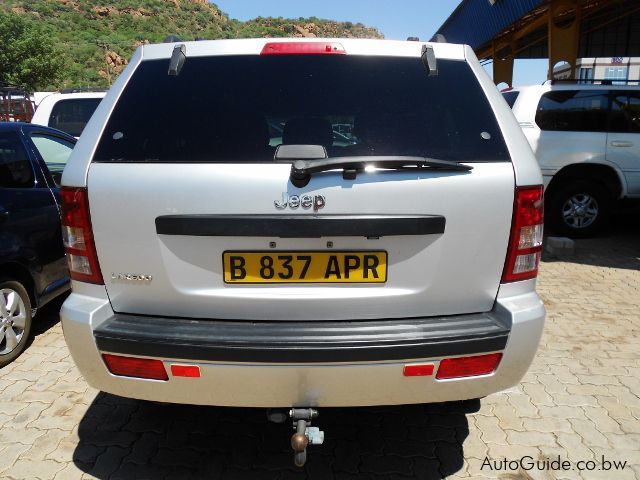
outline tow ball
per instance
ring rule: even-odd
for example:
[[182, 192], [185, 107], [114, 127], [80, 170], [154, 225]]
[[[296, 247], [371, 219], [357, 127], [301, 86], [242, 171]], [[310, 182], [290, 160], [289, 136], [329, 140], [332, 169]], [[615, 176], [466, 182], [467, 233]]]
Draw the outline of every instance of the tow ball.
[[[307, 458], [307, 447], [310, 445], [321, 445], [324, 440], [324, 432], [317, 427], [311, 426], [312, 420], [318, 417], [319, 414], [317, 410], [309, 408], [293, 408], [289, 410], [288, 415], [292, 420], [294, 433], [291, 438], [291, 445], [294, 452], [294, 462], [296, 466], [301, 467], [305, 465]], [[273, 411], [269, 411], [267, 415], [270, 421], [277, 423], [283, 423], [286, 419], [287, 415], [283, 412]]]

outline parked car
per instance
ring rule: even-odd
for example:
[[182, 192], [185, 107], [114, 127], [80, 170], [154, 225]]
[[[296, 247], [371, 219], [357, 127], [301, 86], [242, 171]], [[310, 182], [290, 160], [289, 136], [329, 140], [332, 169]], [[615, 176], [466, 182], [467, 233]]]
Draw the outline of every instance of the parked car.
[[[309, 424], [319, 407], [405, 404], [478, 398], [517, 384], [531, 364], [542, 332], [545, 312], [535, 287], [542, 240], [542, 178], [537, 163], [515, 119], [468, 46], [380, 40], [255, 39], [141, 46], [91, 118], [63, 174], [64, 229], [73, 288], [61, 311], [65, 337], [74, 360], [89, 383], [100, 390], [139, 399], [191, 404], [282, 408], [295, 425], [292, 441], [297, 465], [304, 463], [307, 444], [321, 443], [322, 435]], [[354, 142], [336, 142], [332, 132], [345, 118], [353, 119]], [[268, 126], [276, 120], [284, 122], [282, 132]]]
[[614, 202], [619, 199], [640, 197], [640, 86], [567, 84], [546, 84], [514, 89], [503, 93], [526, 136], [541, 167], [546, 188], [546, 222], [553, 231], [575, 237], [591, 236], [605, 225]]
[[67, 93], [52, 93], [41, 99], [31, 121], [33, 123], [51, 127], [65, 132], [78, 138], [82, 132], [86, 124], [104, 96], [106, 92], [102, 91], [75, 91]]
[[59, 182], [63, 168], [75, 144], [74, 138], [62, 132], [45, 127], [25, 123], [1, 122], [0, 127], [0, 368], [18, 357], [27, 345], [33, 317], [39, 308], [68, 290], [70, 286], [69, 277], [61, 235]]

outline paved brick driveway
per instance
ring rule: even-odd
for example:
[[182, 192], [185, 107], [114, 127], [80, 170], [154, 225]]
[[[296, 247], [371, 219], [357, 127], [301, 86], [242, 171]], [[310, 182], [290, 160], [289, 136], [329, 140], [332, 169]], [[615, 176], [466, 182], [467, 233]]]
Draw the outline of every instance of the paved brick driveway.
[[[519, 387], [481, 400], [440, 405], [355, 409], [321, 410], [321, 423], [327, 433], [326, 445], [311, 451], [306, 470], [295, 470], [288, 445], [289, 427], [265, 423], [263, 411], [149, 404], [103, 394], [88, 388], [71, 361], [56, 316], [58, 304], [41, 312], [34, 342], [19, 360], [0, 371], [0, 478], [139, 478], [378, 479], [461, 477], [540, 478], [640, 478], [640, 228], [633, 227], [606, 238], [579, 242], [577, 256], [544, 259], [538, 285], [548, 309], [547, 325], [537, 360]], [[491, 471], [484, 461], [524, 460], [551, 460], [559, 458], [571, 467], [568, 471], [505, 469]], [[627, 461], [625, 470], [601, 471], [603, 455], [606, 461]], [[577, 467], [596, 469], [578, 471]]]

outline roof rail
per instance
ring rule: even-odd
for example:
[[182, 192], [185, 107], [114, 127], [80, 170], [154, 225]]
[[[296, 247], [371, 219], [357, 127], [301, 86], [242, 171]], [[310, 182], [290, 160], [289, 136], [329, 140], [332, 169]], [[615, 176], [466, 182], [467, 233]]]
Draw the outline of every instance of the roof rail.
[[562, 79], [553, 79], [549, 80], [552, 85], [560, 83], [568, 83], [587, 84], [610, 85], [623, 84], [636, 83], [640, 83], [640, 80], [624, 79], [585, 79], [567, 78]]
[[106, 88], [102, 87], [79, 87], [77, 88], [69, 88], [60, 90], [60, 93], [64, 94], [77, 93], [101, 92], [106, 92], [107, 90]]

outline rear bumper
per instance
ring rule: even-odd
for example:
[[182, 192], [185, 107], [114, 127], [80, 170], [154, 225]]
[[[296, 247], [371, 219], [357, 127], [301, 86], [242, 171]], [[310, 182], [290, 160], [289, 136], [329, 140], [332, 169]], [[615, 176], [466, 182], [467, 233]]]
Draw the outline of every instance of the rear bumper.
[[[524, 293], [512, 284], [498, 298], [493, 311], [483, 314], [433, 318], [352, 322], [232, 322], [159, 318], [114, 314], [102, 286], [83, 286], [81, 292], [74, 292], [64, 304], [61, 315], [65, 336], [72, 355], [82, 374], [93, 387], [121, 396], [166, 402], [251, 407], [326, 406], [362, 406], [438, 402], [480, 397], [510, 387], [519, 382], [533, 359], [543, 329], [544, 307], [535, 292]], [[108, 372], [101, 358], [102, 352], [162, 359], [169, 372], [171, 363], [186, 363], [200, 365], [201, 378], [170, 377], [167, 382], [114, 376]], [[449, 380], [436, 380], [435, 376], [403, 377], [404, 364], [432, 362], [437, 370], [441, 358], [502, 351], [503, 357], [497, 370], [490, 375]]]
[[99, 351], [135, 356], [162, 358], [177, 358], [208, 362], [261, 363], [292, 363], [301, 364], [314, 363], [375, 362], [416, 358], [453, 356], [503, 350], [507, 343], [510, 328], [490, 314], [464, 315], [436, 318], [378, 320], [374, 321], [293, 322], [273, 321], [266, 322], [242, 321], [195, 320], [114, 314], [93, 331]]

